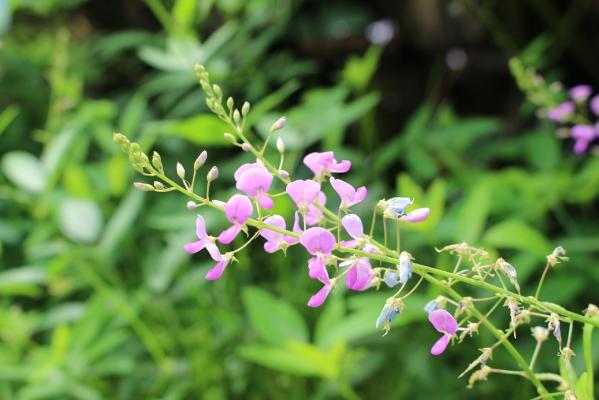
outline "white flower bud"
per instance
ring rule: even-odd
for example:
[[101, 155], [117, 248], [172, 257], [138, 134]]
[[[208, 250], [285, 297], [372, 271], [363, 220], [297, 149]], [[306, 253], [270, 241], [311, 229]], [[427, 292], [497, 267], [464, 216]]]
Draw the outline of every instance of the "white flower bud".
[[193, 201], [189, 200], [186, 204], [187, 209], [189, 210], [193, 210], [197, 208], [198, 206], [198, 204]]
[[207, 159], [207, 151], [203, 150], [196, 159], [194, 163], [194, 170], [197, 170], [202, 167], [205, 163]]
[[217, 179], [219, 174], [219, 172], [218, 167], [214, 166], [210, 169], [210, 170], [207, 175], [207, 181], [210, 182], [211, 182]]
[[280, 153], [284, 153], [285, 149], [285, 144], [281, 137], [279, 136], [277, 139], [276, 143], [276, 147], [277, 149]]
[[185, 177], [185, 170], [182, 164], [178, 162], [177, 161], [176, 171], [177, 175], [182, 179], [186, 178]]
[[230, 111], [231, 110], [234, 108], [234, 101], [232, 97], [228, 97], [227, 101], [226, 105], [227, 103], [227, 107]]
[[289, 177], [289, 173], [287, 171], [283, 170], [278, 170], [279, 174], [282, 179], [288, 179]]
[[241, 147], [241, 148], [244, 152], [248, 152], [250, 151], [252, 147], [251, 146], [249, 143], [243, 143]]
[[134, 187], [138, 189], [138, 190], [147, 191], [154, 191], [154, 187], [151, 185], [144, 183], [138, 182], [134, 182]]
[[236, 124], [239, 124], [241, 120], [241, 116], [239, 110], [234, 110], [233, 115], [233, 119]]
[[276, 120], [271, 127], [270, 131], [273, 132], [277, 131], [281, 129], [285, 126], [287, 119], [287, 118], [283, 116]]
[[157, 190], [161, 190], [165, 189], [165, 187], [162, 183], [158, 181], [154, 181], [153, 184], [154, 188]]
[[231, 143], [236, 143], [236, 140], [234, 136], [230, 133], [224, 133], [224, 136], [225, 140]]
[[246, 102], [243, 103], [242, 107], [241, 112], [244, 117], [249, 113], [250, 109], [250, 103], [246, 101]]

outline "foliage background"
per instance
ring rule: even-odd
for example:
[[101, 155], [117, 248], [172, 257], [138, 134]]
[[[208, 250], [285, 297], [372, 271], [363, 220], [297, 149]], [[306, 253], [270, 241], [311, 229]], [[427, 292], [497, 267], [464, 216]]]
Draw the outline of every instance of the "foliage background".
[[[354, 161], [351, 182], [368, 185], [370, 202], [359, 209], [366, 217], [376, 199], [401, 194], [433, 209], [430, 221], [404, 235], [403, 243], [421, 262], [447, 269], [452, 261], [432, 248], [464, 240], [502, 255], [518, 268], [524, 292], [530, 292], [552, 247], [563, 245], [572, 260], [553, 272], [543, 291], [545, 298], [578, 311], [597, 300], [599, 237], [599, 157], [572, 155], [569, 143], [555, 138], [553, 125], [536, 118], [534, 108], [519, 92], [507, 68], [511, 55], [568, 85], [590, 83], [599, 86], [598, 30], [599, 2], [590, 0], [428, 1], [175, 0], [0, 0], [0, 399], [67, 399], [380, 398], [533, 398], [530, 385], [515, 378], [494, 377], [470, 390], [456, 377], [491, 339], [484, 332], [436, 359], [428, 355], [435, 336], [420, 306], [438, 293], [426, 288], [410, 299], [407, 310], [388, 337], [374, 331], [374, 321], [387, 295], [386, 291], [348, 294], [341, 290], [319, 310], [308, 310], [304, 302], [316, 288], [305, 276], [305, 256], [295, 248], [288, 256], [266, 256], [256, 244], [219, 281], [209, 284], [202, 279], [210, 264], [205, 257], [188, 257], [180, 247], [193, 237], [194, 217], [177, 194], [145, 194], [132, 189], [133, 169], [111, 140], [112, 131], [122, 131], [148, 148], [157, 148], [173, 173], [176, 160], [190, 164], [201, 149], [209, 148], [210, 162], [221, 167], [217, 196], [227, 197], [233, 170], [248, 158], [222, 140], [223, 125], [208, 112], [191, 67], [203, 62], [227, 94], [252, 102], [252, 125], [262, 134], [280, 114], [290, 119], [282, 134], [291, 152], [286, 168], [308, 176], [299, 163], [305, 151], [326, 148]], [[555, 369], [557, 344], [551, 344], [537, 365]], [[373, 44], [372, 37], [391, 26], [394, 35], [388, 44]], [[531, 354], [533, 343], [523, 328], [517, 341], [524, 354]], [[223, 217], [207, 215], [211, 231], [224, 227]], [[277, 200], [277, 211], [288, 216], [292, 205]], [[505, 354], [496, 353], [495, 364], [509, 366]]]

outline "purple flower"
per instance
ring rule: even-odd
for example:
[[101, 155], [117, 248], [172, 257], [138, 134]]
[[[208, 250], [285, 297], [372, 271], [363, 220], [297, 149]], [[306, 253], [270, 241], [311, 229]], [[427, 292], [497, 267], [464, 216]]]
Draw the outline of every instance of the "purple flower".
[[599, 116], [599, 95], [596, 95], [591, 99], [590, 106], [592, 112], [597, 116]]
[[326, 299], [332, 288], [332, 286], [330, 283], [326, 283], [319, 291], [310, 298], [307, 304], [310, 307], [317, 307], [323, 304], [323, 303]]
[[360, 203], [366, 197], [367, 193], [367, 189], [363, 186], [356, 189], [351, 185], [347, 183], [340, 179], [336, 179], [331, 176], [330, 182], [334, 190], [337, 192], [340, 197], [341, 201], [340, 207], [344, 209], [356, 204]]
[[426, 220], [430, 213], [430, 208], [419, 208], [410, 212], [401, 218], [401, 220], [412, 223], [422, 222], [422, 221]]
[[269, 209], [273, 207], [273, 200], [267, 193], [271, 186], [273, 180], [273, 176], [263, 165], [256, 163], [251, 164], [245, 164], [238, 168], [234, 175], [236, 182], [236, 188], [251, 197], [256, 199], [260, 206], [266, 209]]
[[[268, 241], [264, 244], [264, 250], [269, 253], [273, 253], [281, 249], [285, 250], [289, 244], [295, 243], [299, 240], [293, 237], [287, 236], [282, 233], [267, 229], [263, 229], [259, 234]], [[264, 223], [277, 227], [281, 229], [286, 229], [286, 224], [284, 218], [278, 215], [272, 215], [265, 219]], [[298, 228], [298, 215], [297, 212], [295, 221], [294, 230]]]
[[354, 240], [340, 242], [341, 246], [351, 247], [353, 248], [357, 246], [359, 239], [364, 235], [363, 229], [363, 225], [360, 217], [355, 214], [347, 214], [341, 219], [341, 223], [346, 231]]
[[328, 257], [331, 253], [336, 243], [333, 234], [324, 228], [315, 227], [310, 228], [303, 232], [300, 238], [300, 242], [313, 257], [309, 259], [308, 264], [309, 274], [310, 278], [319, 280], [324, 284], [323, 288], [310, 299], [307, 306], [316, 307], [322, 304], [328, 295], [332, 287], [326, 267]]
[[308, 207], [316, 198], [320, 191], [320, 184], [312, 180], [297, 180], [289, 183], [286, 187], [286, 191], [291, 198], [295, 203], [299, 209], [306, 210]]
[[351, 161], [345, 160], [338, 162], [334, 159], [334, 153], [331, 151], [319, 153], [313, 152], [304, 157], [304, 163], [315, 175], [315, 179], [321, 179], [332, 173], [346, 173], [351, 167]]
[[435, 355], [439, 355], [445, 351], [450, 339], [454, 336], [458, 329], [457, 323], [454, 317], [448, 312], [442, 309], [438, 309], [429, 313], [429, 320], [435, 329], [444, 335], [435, 343], [431, 349], [431, 354]]
[[574, 152], [578, 154], [583, 153], [587, 150], [590, 143], [593, 139], [597, 137], [597, 132], [594, 126], [587, 125], [575, 125], [571, 130], [571, 135], [574, 140], [575, 138]]
[[251, 216], [253, 209], [252, 204], [248, 197], [243, 195], [235, 194], [227, 202], [223, 207], [226, 217], [233, 225], [221, 233], [218, 238], [221, 243], [228, 244], [238, 235], [247, 219]]
[[[307, 209], [305, 215], [305, 221], [308, 226], [316, 225], [320, 222], [324, 214], [322, 210], [313, 203], [307, 205]], [[326, 204], [326, 196], [321, 190], [316, 197], [316, 202], [320, 205], [324, 207]]]
[[592, 92], [592, 87], [589, 85], [578, 85], [573, 87], [569, 90], [569, 94], [572, 99], [577, 102], [582, 102], [586, 101], [591, 94]]
[[203, 217], [198, 215], [196, 221], [196, 234], [199, 240], [185, 244], [184, 249], [187, 253], [193, 254], [198, 252], [205, 248], [209, 253], [212, 258], [216, 261], [220, 261], [222, 257], [218, 248], [214, 242], [216, 238], [207, 235], [205, 227], [205, 221]]
[[215, 280], [219, 279], [222, 275], [230, 260], [230, 256], [224, 255], [215, 265], [215, 266], [208, 271], [205, 276], [206, 281], [207, 280]]
[[347, 288], [352, 290], [359, 291], [363, 291], [369, 288], [372, 282], [372, 279], [375, 275], [371, 265], [368, 258], [362, 257], [357, 259], [350, 268], [347, 273], [346, 278], [346, 284]]
[[564, 102], [557, 106], [548, 110], [547, 113], [547, 117], [551, 120], [558, 122], [564, 122], [575, 112], [575, 107], [573, 103], [569, 101]]

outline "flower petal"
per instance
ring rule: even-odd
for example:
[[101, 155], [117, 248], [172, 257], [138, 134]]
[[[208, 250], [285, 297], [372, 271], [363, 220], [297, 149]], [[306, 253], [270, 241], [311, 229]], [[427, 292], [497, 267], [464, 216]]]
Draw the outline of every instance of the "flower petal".
[[303, 232], [300, 238], [300, 243], [307, 249], [310, 254], [315, 255], [319, 253], [326, 254], [330, 254], [336, 243], [334, 235], [331, 232], [324, 228], [318, 227], [310, 228]]
[[455, 319], [450, 313], [443, 309], [437, 309], [439, 310], [432, 311], [429, 315], [429, 320], [435, 329], [440, 332], [446, 333], [452, 335], [456, 333], [458, 328], [457, 323]]
[[339, 162], [337, 162], [333, 160], [333, 163], [331, 167], [330, 166], [330, 171], [336, 173], [344, 173], [349, 171], [351, 167], [351, 162], [347, 160], [343, 160]]
[[360, 239], [363, 235], [363, 224], [359, 216], [355, 214], [347, 214], [342, 218], [341, 222], [347, 233], [354, 239]]
[[331, 285], [325, 284], [319, 291], [310, 298], [307, 304], [310, 307], [317, 307], [321, 305], [326, 299], [331, 289]]
[[445, 351], [449, 342], [450, 338], [450, 336], [446, 334], [443, 334], [442, 337], [437, 340], [431, 349], [431, 354], [436, 356], [439, 355]]
[[198, 215], [196, 219], [196, 234], [199, 239], [203, 239], [207, 237], [205, 222], [204, 218], [202, 216]]
[[233, 223], [237, 223], [242, 224], [251, 216], [253, 209], [252, 203], [248, 197], [243, 195], [235, 194], [229, 199], [223, 208], [226, 216], [229, 221]]
[[216, 244], [210, 240], [206, 240], [205, 243], [206, 250], [208, 251], [212, 259], [216, 261], [221, 261], [223, 258]]
[[238, 224], [235, 224], [230, 227], [221, 233], [218, 238], [219, 242], [223, 244], [228, 244], [232, 242], [239, 233], [241, 230], [242, 225]]
[[184, 245], [184, 249], [187, 253], [192, 254], [196, 253], [202, 250], [205, 246], [204, 240], [200, 240], [192, 242], [191, 242]]
[[207, 280], [214, 280], [219, 279], [222, 275], [229, 261], [228, 259], [224, 259], [222, 260], [217, 262], [214, 267], [209, 270], [205, 276], [206, 281]]
[[426, 220], [430, 213], [430, 208], [420, 208], [414, 210], [410, 212], [406, 215], [402, 217], [402, 220], [408, 222], [415, 223], [420, 222]]

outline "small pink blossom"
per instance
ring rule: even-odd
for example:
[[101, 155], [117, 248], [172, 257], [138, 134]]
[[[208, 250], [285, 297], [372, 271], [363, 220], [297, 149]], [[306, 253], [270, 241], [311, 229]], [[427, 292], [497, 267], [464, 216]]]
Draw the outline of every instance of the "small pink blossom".
[[320, 191], [320, 184], [312, 180], [297, 180], [289, 183], [286, 187], [286, 191], [293, 201], [294, 201], [298, 208], [305, 210], [309, 207], [316, 198]]
[[367, 193], [367, 189], [363, 186], [356, 189], [351, 185], [347, 183], [340, 179], [336, 179], [331, 176], [330, 181], [333, 188], [337, 193], [340, 196], [341, 202], [340, 208], [347, 208], [356, 204], [360, 203], [366, 197]]
[[426, 220], [430, 213], [430, 208], [419, 208], [410, 212], [401, 218], [401, 220], [408, 222], [415, 223], [421, 222], [425, 220]]
[[273, 176], [263, 165], [256, 163], [251, 164], [245, 164], [238, 168], [234, 175], [236, 182], [236, 188], [251, 197], [256, 199], [259, 205], [267, 210], [273, 207], [273, 199], [267, 194], [272, 184]]
[[323, 286], [319, 291], [310, 298], [307, 304], [310, 307], [318, 307], [323, 304], [330, 292], [332, 288], [332, 286], [329, 282], [323, 285]]
[[223, 207], [226, 217], [233, 225], [224, 231], [219, 236], [219, 241], [224, 244], [229, 244], [239, 233], [247, 220], [251, 216], [253, 209], [252, 204], [248, 197], [243, 195], [234, 194]]
[[[264, 245], [264, 250], [269, 253], [273, 253], [281, 249], [285, 250], [289, 244], [297, 243], [298, 239], [294, 237], [288, 236], [282, 233], [267, 229], [263, 229], [259, 234], [268, 241]], [[281, 229], [286, 229], [286, 224], [284, 218], [279, 215], [272, 215], [265, 219], [264, 222], [269, 225], [277, 227]], [[298, 215], [296, 212], [295, 218], [294, 231], [299, 228], [298, 219]]]
[[199, 240], [185, 244], [184, 249], [187, 253], [193, 254], [198, 252], [205, 248], [209, 253], [212, 258], [216, 261], [220, 261], [222, 257], [218, 248], [214, 242], [216, 238], [207, 235], [205, 225], [205, 221], [203, 217], [198, 215], [196, 221], [196, 234]]
[[226, 255], [224, 255], [215, 265], [215, 266], [208, 271], [205, 276], [206, 281], [207, 280], [216, 280], [220, 278], [224, 272], [225, 269], [230, 261], [230, 257]]
[[572, 99], [577, 102], [582, 102], [586, 101], [591, 94], [592, 92], [592, 87], [589, 85], [578, 85], [573, 87], [569, 90], [569, 94]]
[[450, 313], [443, 309], [438, 309], [429, 313], [429, 320], [435, 329], [444, 335], [435, 343], [431, 349], [431, 354], [435, 355], [439, 355], [444, 352], [451, 338], [456, 334], [458, 327], [456, 320]]
[[[367, 257], [361, 257], [354, 260], [350, 260], [350, 266], [346, 276], [346, 285], [348, 289], [359, 291], [363, 291], [371, 287], [372, 279], [375, 275], [369, 260]], [[347, 262], [339, 264], [342, 266]]]
[[548, 110], [547, 113], [547, 117], [551, 120], [558, 122], [563, 122], [567, 121], [570, 116], [575, 112], [575, 105], [570, 101], [566, 101], [568, 102], [564, 102], [557, 106]]
[[351, 167], [351, 162], [347, 160], [337, 162], [334, 157], [334, 153], [331, 151], [319, 153], [315, 152], [311, 153], [305, 156], [304, 160], [304, 164], [315, 174], [315, 178], [319, 180], [332, 173], [346, 173]]
[[363, 229], [363, 225], [360, 217], [355, 214], [347, 214], [341, 219], [341, 223], [347, 233], [351, 236], [353, 240], [340, 242], [340, 245], [353, 248], [357, 246], [359, 239], [361, 239], [364, 234]]
[[592, 126], [588, 125], [575, 125], [571, 130], [571, 136], [575, 141], [574, 148], [574, 152], [578, 154], [583, 153], [587, 150], [590, 143], [592, 141], [598, 136], [596, 128]]
[[328, 261], [328, 257], [331, 253], [336, 243], [335, 238], [331, 232], [321, 227], [310, 228], [303, 232], [300, 238], [300, 242], [313, 257], [308, 260], [308, 268], [310, 278], [319, 280], [324, 284], [323, 288], [310, 299], [307, 306], [316, 307], [322, 304], [328, 295], [331, 289], [331, 283], [326, 266]]

